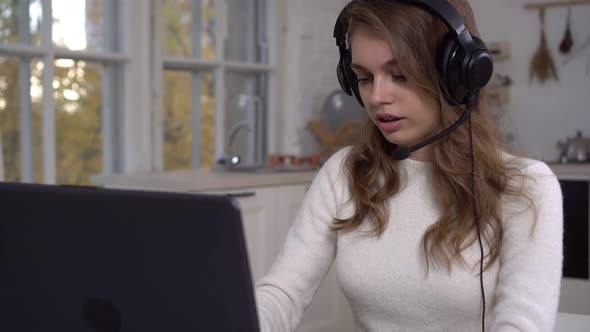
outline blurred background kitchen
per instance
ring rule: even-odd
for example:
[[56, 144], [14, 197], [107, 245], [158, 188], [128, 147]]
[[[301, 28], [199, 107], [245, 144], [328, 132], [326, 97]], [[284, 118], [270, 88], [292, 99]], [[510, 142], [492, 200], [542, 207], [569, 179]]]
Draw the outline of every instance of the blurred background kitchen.
[[[332, 152], [353, 141], [365, 116], [352, 97], [340, 94], [335, 72], [338, 54], [332, 34], [334, 21], [346, 0], [0, 0], [0, 180], [57, 184], [95, 185], [124, 188], [234, 194], [242, 206], [249, 252], [255, 279], [267, 271], [318, 167]], [[590, 1], [506, 0], [471, 0], [482, 36], [494, 53], [496, 77], [486, 98], [500, 127], [503, 140], [519, 153], [548, 162], [558, 175], [564, 191], [566, 212], [565, 261], [560, 312], [590, 315], [589, 247], [590, 115]], [[351, 330], [351, 317], [331, 273], [312, 304], [300, 331]]]

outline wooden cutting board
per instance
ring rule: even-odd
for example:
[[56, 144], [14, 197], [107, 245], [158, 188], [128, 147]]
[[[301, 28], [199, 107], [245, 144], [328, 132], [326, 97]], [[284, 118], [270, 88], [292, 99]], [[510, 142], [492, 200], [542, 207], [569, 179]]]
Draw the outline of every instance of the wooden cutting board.
[[357, 141], [362, 130], [363, 123], [359, 121], [347, 121], [335, 130], [331, 130], [323, 121], [314, 121], [316, 120], [307, 122], [311, 130], [320, 141], [321, 144], [317, 154], [321, 156], [330, 155], [339, 150], [340, 148], [351, 145], [356, 141]]

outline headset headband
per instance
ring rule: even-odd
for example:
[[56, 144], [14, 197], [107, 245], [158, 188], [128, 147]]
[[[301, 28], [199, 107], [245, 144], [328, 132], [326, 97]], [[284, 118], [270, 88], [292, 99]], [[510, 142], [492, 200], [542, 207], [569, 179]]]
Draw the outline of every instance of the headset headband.
[[[469, 54], [473, 47], [472, 37], [465, 26], [464, 18], [457, 11], [447, 0], [399, 0], [397, 1], [406, 2], [418, 6], [426, 10], [441, 19], [448, 29], [457, 39], [462, 48]], [[334, 30], [334, 36], [338, 47], [346, 47], [346, 34], [348, 31], [348, 23], [342, 14], [346, 12], [348, 4], [341, 12]]]

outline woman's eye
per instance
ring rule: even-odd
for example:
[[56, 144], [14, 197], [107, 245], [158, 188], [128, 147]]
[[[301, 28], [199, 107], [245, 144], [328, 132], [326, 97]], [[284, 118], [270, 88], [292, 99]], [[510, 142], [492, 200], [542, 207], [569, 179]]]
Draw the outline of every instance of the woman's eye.
[[403, 75], [392, 75], [392, 76], [395, 81], [402, 82], [406, 82], [407, 80], [407, 78]]
[[357, 82], [359, 85], [366, 84], [370, 82], [370, 78], [357, 78]]

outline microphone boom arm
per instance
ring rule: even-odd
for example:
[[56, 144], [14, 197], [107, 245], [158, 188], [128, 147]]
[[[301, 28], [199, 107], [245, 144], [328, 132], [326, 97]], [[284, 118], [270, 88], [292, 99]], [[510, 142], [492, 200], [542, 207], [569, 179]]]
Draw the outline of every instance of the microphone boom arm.
[[467, 97], [467, 104], [465, 110], [458, 120], [448, 127], [439, 133], [413, 146], [409, 147], [399, 147], [395, 149], [392, 153], [392, 158], [395, 160], [402, 160], [408, 158], [411, 153], [429, 144], [431, 144], [452, 132], [467, 120], [471, 112], [474, 110], [477, 99], [477, 95], [472, 94]]

